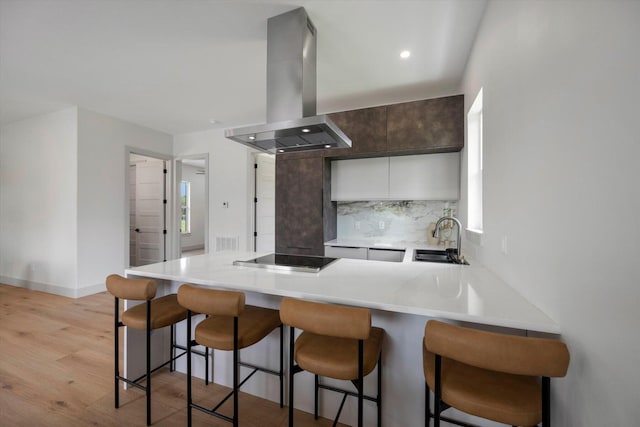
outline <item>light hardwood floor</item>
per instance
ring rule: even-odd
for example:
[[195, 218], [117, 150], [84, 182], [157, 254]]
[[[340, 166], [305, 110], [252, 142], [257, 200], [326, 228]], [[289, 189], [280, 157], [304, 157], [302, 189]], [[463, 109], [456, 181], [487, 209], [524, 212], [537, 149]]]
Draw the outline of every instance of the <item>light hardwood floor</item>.
[[[0, 426], [66, 426], [145, 426], [145, 401], [143, 392], [136, 389], [122, 390], [120, 409], [114, 409], [113, 381], [113, 298], [105, 292], [78, 299], [72, 299], [0, 284]], [[164, 369], [153, 375], [152, 394], [152, 420], [154, 426], [186, 426], [186, 375]], [[287, 407], [281, 409], [278, 404], [246, 394], [240, 393], [240, 425], [244, 427], [287, 427]], [[194, 379], [194, 399], [210, 401], [212, 405], [230, 389], [214, 384], [205, 386], [203, 380]], [[323, 419], [314, 422], [312, 415], [296, 411], [296, 427], [331, 426], [331, 421]], [[194, 426], [229, 426], [230, 424], [194, 410]], [[222, 408], [230, 416], [231, 406], [230, 399]]]

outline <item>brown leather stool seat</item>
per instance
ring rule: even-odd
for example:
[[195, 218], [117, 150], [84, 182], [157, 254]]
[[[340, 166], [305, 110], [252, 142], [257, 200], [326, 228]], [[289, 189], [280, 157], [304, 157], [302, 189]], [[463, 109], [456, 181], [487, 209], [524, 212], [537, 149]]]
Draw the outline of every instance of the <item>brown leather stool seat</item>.
[[[192, 402], [191, 370], [190, 355], [187, 360], [187, 383], [188, 427], [192, 422], [192, 409], [196, 409], [232, 423], [234, 427], [238, 425], [238, 394], [240, 385], [257, 371], [261, 371], [278, 376], [280, 380], [280, 404], [283, 408], [283, 349], [282, 324], [278, 310], [245, 305], [245, 295], [241, 292], [202, 288], [185, 283], [178, 289], [178, 301], [190, 314], [193, 310], [210, 316], [195, 327], [195, 339], [191, 340], [191, 320], [188, 316], [187, 336], [187, 352], [189, 356], [193, 345], [199, 345], [218, 350], [233, 351], [233, 387], [231, 392], [211, 410]], [[254, 345], [266, 337], [276, 328], [280, 328], [280, 368], [278, 372], [266, 368], [245, 363], [239, 360], [239, 350]], [[233, 395], [233, 418], [222, 415], [216, 410]], [[239, 366], [248, 367], [254, 369], [241, 384], [239, 380]]]
[[[187, 314], [187, 310], [178, 304], [176, 293], [164, 296], [151, 300], [151, 329], [158, 329], [172, 325], [186, 319]], [[122, 315], [121, 320], [124, 325], [135, 329], [146, 330], [146, 306], [142, 303], [125, 311]]]
[[[423, 345], [423, 368], [426, 381], [425, 426], [429, 426], [430, 418], [434, 418], [434, 426], [438, 427], [441, 420], [456, 423], [456, 421], [440, 415], [443, 406], [440, 402], [472, 415], [509, 425], [534, 426], [541, 422], [546, 427], [550, 425], [549, 391], [549, 377], [564, 377], [568, 368], [569, 354], [565, 344], [557, 340], [514, 336], [470, 329], [431, 320], [426, 324]], [[435, 395], [434, 414], [430, 413], [429, 390], [433, 390]]]
[[[175, 357], [173, 351], [176, 346], [173, 340], [173, 325], [187, 318], [187, 310], [178, 304], [176, 294], [155, 298], [157, 286], [154, 280], [148, 279], [131, 279], [114, 274], [107, 277], [105, 283], [108, 291], [114, 296], [115, 302], [114, 322], [115, 338], [114, 342], [115, 364], [115, 407], [119, 408], [119, 382], [121, 381], [145, 391], [146, 397], [146, 419], [147, 425], [151, 425], [151, 374], [162, 367], [174, 362], [176, 358], [186, 354], [186, 352]], [[146, 367], [145, 374], [135, 380], [127, 379], [119, 374], [119, 339], [118, 328], [123, 326], [146, 331]], [[171, 359], [152, 370], [150, 364], [150, 340], [151, 330], [163, 328], [167, 326], [172, 326], [172, 334], [171, 345], [172, 355]], [[145, 301], [145, 303], [139, 304], [128, 309], [122, 313], [120, 320], [119, 299], [138, 301]], [[147, 381], [145, 387], [139, 383], [143, 380]]]
[[[258, 342], [265, 337], [282, 324], [277, 310], [247, 305], [246, 304], [238, 320], [238, 348], [240, 349], [248, 347]], [[213, 316], [198, 323], [195, 330], [195, 340], [201, 345], [214, 349], [230, 351], [234, 350], [233, 333], [233, 317]]]
[[[295, 359], [301, 369], [326, 377], [343, 380], [353, 380], [358, 378], [358, 345], [357, 340], [319, 335], [304, 331], [298, 337], [295, 344]], [[384, 329], [372, 327], [370, 333], [369, 338], [364, 341], [363, 374], [365, 376], [372, 372], [376, 367], [381, 350], [382, 342], [384, 335]]]
[[[289, 402], [289, 426], [293, 427], [294, 374], [303, 370], [315, 374], [315, 395], [314, 416], [318, 419], [318, 390], [323, 389], [341, 392], [344, 396], [334, 422], [336, 424], [340, 416], [346, 397], [350, 395], [358, 397], [358, 426], [363, 426], [363, 399], [377, 402], [378, 427], [381, 425], [381, 382], [382, 378], [381, 351], [383, 339], [385, 333], [383, 329], [371, 326], [371, 311], [363, 308], [348, 307], [284, 298], [280, 308], [280, 315], [284, 324], [290, 325]], [[363, 388], [364, 377], [373, 371], [378, 366], [378, 392], [376, 397], [365, 396]], [[319, 376], [341, 380], [352, 381], [356, 387], [356, 392], [330, 387], [319, 383]], [[303, 329], [299, 336], [295, 341], [295, 328]]]

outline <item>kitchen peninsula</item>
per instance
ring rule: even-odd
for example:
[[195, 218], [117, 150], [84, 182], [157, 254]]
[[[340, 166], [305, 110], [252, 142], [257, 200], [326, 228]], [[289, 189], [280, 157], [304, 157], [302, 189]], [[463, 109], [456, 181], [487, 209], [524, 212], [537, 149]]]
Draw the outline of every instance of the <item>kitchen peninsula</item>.
[[[509, 329], [523, 335], [529, 332], [560, 334], [558, 325], [504, 282], [471, 259], [471, 265], [458, 265], [411, 261], [408, 256], [401, 263], [350, 259], [339, 259], [317, 273], [273, 271], [232, 265], [234, 260], [248, 260], [264, 254], [249, 252], [224, 252], [195, 256], [125, 270], [128, 277], [146, 277], [158, 280], [160, 292], [174, 292], [183, 283], [247, 292], [247, 303], [277, 308], [282, 296], [371, 308], [373, 324], [384, 328], [387, 334], [383, 348], [383, 424], [389, 426], [418, 425], [423, 416], [424, 383], [422, 377], [422, 363], [421, 346], [425, 322], [431, 318]], [[126, 340], [125, 362], [130, 373], [135, 374], [141, 366], [144, 350], [135, 336], [134, 330]], [[313, 405], [313, 377], [301, 376], [296, 382], [296, 407], [311, 412]], [[243, 390], [276, 401], [276, 385], [270, 378], [259, 377], [249, 382]], [[224, 353], [217, 352], [214, 363], [214, 381], [226, 385], [230, 384], [229, 362]], [[277, 338], [274, 334], [266, 344], [267, 349], [257, 349], [255, 362], [268, 355], [270, 362], [277, 363]], [[327, 394], [322, 405], [322, 415], [331, 418], [339, 403]], [[375, 407], [371, 404], [365, 404], [366, 426], [375, 420]], [[353, 419], [353, 407], [346, 407], [341, 419], [348, 424]], [[251, 351], [242, 352], [243, 359], [252, 360], [254, 355]], [[375, 382], [365, 380], [365, 388], [375, 387]], [[184, 340], [184, 331], [178, 331], [177, 340]], [[184, 371], [183, 365], [179, 364], [176, 369]], [[204, 371], [195, 367], [195, 373]], [[193, 363], [201, 363], [197, 357]]]

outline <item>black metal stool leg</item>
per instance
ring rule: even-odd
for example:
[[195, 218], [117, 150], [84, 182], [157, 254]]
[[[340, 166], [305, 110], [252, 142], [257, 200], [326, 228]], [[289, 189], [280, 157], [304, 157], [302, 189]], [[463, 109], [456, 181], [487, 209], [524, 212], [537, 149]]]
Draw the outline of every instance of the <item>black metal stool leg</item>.
[[280, 373], [279, 377], [280, 383], [280, 407], [283, 408], [284, 406], [284, 359], [283, 361], [284, 353], [284, 325], [280, 324], [279, 328], [280, 336]]
[[175, 324], [170, 325], [170, 357], [171, 363], [169, 364], [170, 372], [174, 372], [175, 368]]
[[114, 377], [115, 387], [114, 392], [115, 404], [115, 408], [119, 408], [119, 300], [116, 296], [115, 301], [114, 326], [114, 334], [115, 332], [114, 341]]
[[364, 344], [363, 340], [358, 340], [358, 358], [359, 356], [358, 365], [358, 421], [358, 427], [363, 427], [363, 375], [363, 366]]
[[425, 427], [429, 427], [430, 425], [430, 391], [428, 385], [425, 380]]
[[149, 299], [147, 302], [147, 316], [146, 339], [146, 382], [147, 380], [146, 389], [146, 410], [147, 426], [151, 425], [151, 360], [150, 362], [151, 356], [150, 354], [151, 350], [151, 302]]
[[234, 390], [233, 417], [233, 426], [238, 427], [238, 402], [239, 376], [238, 337], [238, 317], [234, 317], [234, 341], [233, 364], [233, 386]]
[[208, 385], [209, 383], [209, 348], [205, 346], [205, 385]]
[[191, 311], [188, 311], [187, 322], [187, 402], [188, 418], [187, 423], [188, 427], [191, 427], [192, 423], [192, 382], [191, 375], [192, 371], [191, 362]]
[[293, 427], [294, 425], [293, 415], [294, 415], [294, 357], [295, 341], [295, 331], [294, 327], [290, 327], [289, 359], [289, 423], [289, 427]]
[[440, 427], [441, 396], [441, 356], [436, 354], [435, 357], [435, 365], [434, 384], [435, 382], [434, 391], [434, 427]]
[[317, 420], [318, 418], [319, 388], [319, 377], [316, 373], [316, 375], [314, 375], [314, 419]]
[[377, 381], [378, 379], [377, 388], [377, 405], [378, 427], [381, 427], [382, 407], [382, 350], [379, 355], [378, 364], [378, 376]]

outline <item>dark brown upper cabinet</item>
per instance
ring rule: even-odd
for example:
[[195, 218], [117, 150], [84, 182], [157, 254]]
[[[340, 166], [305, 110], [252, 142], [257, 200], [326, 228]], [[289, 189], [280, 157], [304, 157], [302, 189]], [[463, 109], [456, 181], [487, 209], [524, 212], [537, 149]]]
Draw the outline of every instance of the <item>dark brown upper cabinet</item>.
[[324, 151], [326, 157], [350, 157], [352, 156], [365, 157], [369, 155], [383, 155], [387, 149], [387, 106], [341, 112], [329, 114], [330, 119], [352, 140], [352, 148], [328, 149]]
[[463, 95], [452, 96], [397, 104], [387, 106], [387, 148], [390, 154], [413, 154], [450, 151], [460, 151], [464, 145], [464, 99]]

